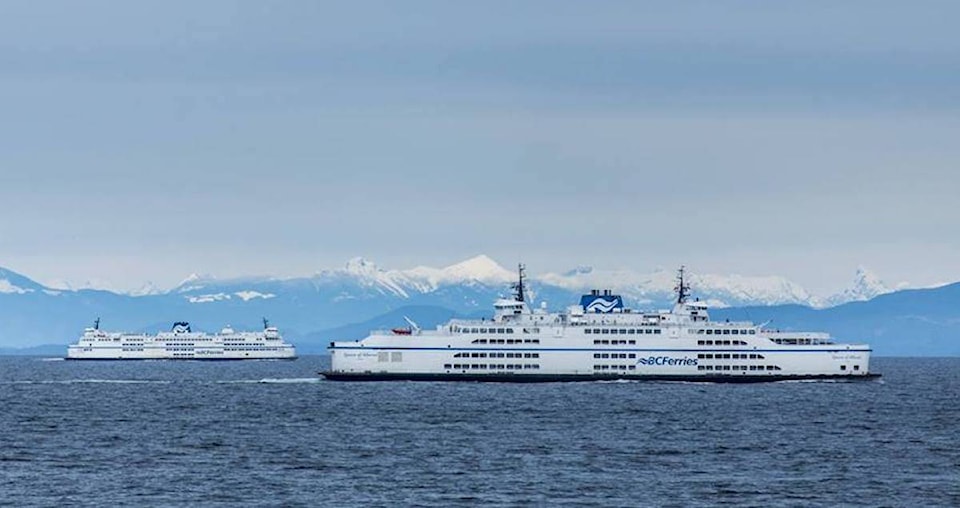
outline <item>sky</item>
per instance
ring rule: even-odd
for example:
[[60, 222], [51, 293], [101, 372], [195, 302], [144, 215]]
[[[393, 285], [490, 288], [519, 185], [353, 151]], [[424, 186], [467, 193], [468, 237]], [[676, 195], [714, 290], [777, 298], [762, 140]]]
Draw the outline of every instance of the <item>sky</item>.
[[384, 267], [443, 266], [483, 253], [508, 266], [523, 260], [534, 274], [582, 265], [643, 271], [684, 264], [701, 273], [783, 275], [819, 294], [847, 286], [857, 266], [867, 266], [887, 282], [926, 285], [960, 280], [958, 225], [960, 184], [960, 2], [843, 1], [483, 2], [278, 2], [157, 2], [3, 2], [0, 10], [0, 265], [45, 283], [98, 284], [119, 289], [174, 285], [189, 274], [297, 276], [339, 266], [360, 255]]

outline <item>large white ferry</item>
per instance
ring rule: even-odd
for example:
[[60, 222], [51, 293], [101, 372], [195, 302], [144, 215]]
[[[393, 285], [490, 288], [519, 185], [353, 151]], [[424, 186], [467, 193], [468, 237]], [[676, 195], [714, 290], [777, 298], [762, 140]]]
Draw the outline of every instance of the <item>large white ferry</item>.
[[322, 373], [329, 380], [450, 380], [527, 382], [629, 379], [728, 382], [751, 382], [808, 379], [866, 379], [880, 376], [869, 369], [871, 348], [866, 344], [836, 344], [827, 333], [772, 331], [750, 322], [710, 322], [706, 304], [689, 300], [690, 288], [685, 282], [683, 268], [679, 271], [676, 302], [671, 311], [637, 312], [624, 307], [621, 297], [608, 291], [594, 291], [582, 297], [580, 303], [558, 314], [529, 308], [525, 300], [524, 271], [521, 264], [519, 282], [514, 285], [514, 298], [495, 301], [493, 319], [453, 320], [432, 330], [421, 330], [412, 323], [410, 328], [376, 331], [363, 340], [330, 343], [331, 369]]
[[296, 359], [295, 346], [284, 342], [277, 328], [270, 326], [265, 318], [263, 331], [253, 332], [239, 332], [227, 327], [215, 334], [192, 331], [188, 322], [175, 322], [170, 332], [162, 332], [155, 335], [114, 332], [106, 332], [99, 329], [99, 318], [94, 326], [86, 329], [77, 343], [69, 346], [66, 360], [135, 360], [158, 359], [193, 360], [243, 360], [266, 359]]

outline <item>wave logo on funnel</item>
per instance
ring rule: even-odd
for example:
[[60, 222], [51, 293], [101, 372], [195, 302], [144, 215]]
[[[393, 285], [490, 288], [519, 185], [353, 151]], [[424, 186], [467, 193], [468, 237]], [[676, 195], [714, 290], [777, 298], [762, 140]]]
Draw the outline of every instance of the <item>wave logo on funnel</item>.
[[620, 295], [614, 295], [607, 292], [603, 294], [599, 294], [595, 291], [591, 294], [582, 296], [580, 303], [586, 313], [610, 313], [617, 309], [623, 309], [623, 304]]

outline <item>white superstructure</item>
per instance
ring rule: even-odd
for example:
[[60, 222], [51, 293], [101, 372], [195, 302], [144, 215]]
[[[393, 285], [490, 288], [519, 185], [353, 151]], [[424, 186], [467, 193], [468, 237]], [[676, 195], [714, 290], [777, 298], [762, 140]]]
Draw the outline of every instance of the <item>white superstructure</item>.
[[704, 302], [688, 302], [689, 288], [685, 283], [682, 268], [678, 279], [676, 303], [671, 311], [637, 312], [624, 308], [621, 298], [606, 291], [594, 291], [582, 297], [580, 304], [558, 313], [530, 309], [525, 301], [523, 266], [513, 299], [495, 301], [493, 319], [451, 321], [432, 330], [421, 330], [417, 327], [372, 332], [365, 340], [330, 343], [331, 369], [322, 375], [332, 380], [436, 380], [563, 381], [605, 379], [643, 379], [742, 382], [799, 379], [862, 379], [880, 376], [869, 371], [870, 347], [864, 344], [836, 344], [827, 333], [771, 331], [750, 322], [711, 322]]
[[270, 326], [264, 319], [264, 330], [255, 332], [239, 332], [227, 327], [216, 334], [193, 332], [187, 322], [176, 322], [170, 332], [162, 332], [155, 335], [100, 331], [98, 318], [94, 327], [86, 328], [78, 342], [68, 347], [67, 360], [136, 360], [159, 359], [194, 360], [243, 360], [266, 359], [296, 359], [295, 346], [284, 342], [277, 328]]

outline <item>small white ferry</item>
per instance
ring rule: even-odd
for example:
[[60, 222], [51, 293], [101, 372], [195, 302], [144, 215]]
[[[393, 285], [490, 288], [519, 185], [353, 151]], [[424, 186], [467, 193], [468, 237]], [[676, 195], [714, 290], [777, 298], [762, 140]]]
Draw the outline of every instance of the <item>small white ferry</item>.
[[728, 382], [752, 382], [809, 379], [866, 379], [880, 377], [869, 369], [871, 347], [864, 344], [837, 344], [825, 333], [772, 331], [750, 322], [710, 322], [706, 304], [689, 300], [690, 288], [685, 282], [683, 268], [679, 271], [676, 302], [671, 311], [637, 312], [624, 307], [621, 296], [595, 290], [581, 298], [580, 304], [559, 313], [529, 308], [525, 300], [524, 271], [521, 264], [519, 282], [514, 285], [514, 298], [495, 301], [493, 319], [451, 321], [432, 330], [422, 330], [411, 322], [411, 327], [372, 332], [366, 339], [330, 343], [331, 369], [320, 374], [331, 380], [443, 380], [524, 382], [602, 380], [623, 379]]
[[219, 360], [297, 359], [294, 346], [284, 342], [277, 328], [272, 326], [264, 319], [264, 330], [256, 332], [238, 332], [227, 326], [216, 334], [193, 332], [188, 322], [176, 322], [170, 332], [162, 332], [155, 335], [114, 332], [105, 332], [99, 328], [99, 318], [92, 328], [86, 328], [78, 342], [69, 346], [66, 359], [73, 360]]

